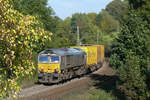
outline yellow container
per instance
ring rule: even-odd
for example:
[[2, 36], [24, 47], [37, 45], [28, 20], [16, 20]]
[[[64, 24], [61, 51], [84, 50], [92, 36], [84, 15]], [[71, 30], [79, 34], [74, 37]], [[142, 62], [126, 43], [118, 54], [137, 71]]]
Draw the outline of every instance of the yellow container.
[[97, 49], [97, 63], [101, 63], [101, 46], [100, 45], [96, 45]]
[[101, 62], [103, 63], [105, 55], [105, 50], [104, 45], [101, 45]]
[[104, 45], [95, 45], [97, 48], [97, 63], [103, 63], [104, 57]]
[[87, 59], [88, 59], [87, 65], [96, 65], [97, 63], [97, 47], [95, 46], [87, 46], [88, 50], [88, 55]]
[[38, 70], [39, 72], [50, 73], [56, 72], [60, 73], [61, 72], [60, 68], [60, 64], [58, 63], [39, 63], [38, 66]]

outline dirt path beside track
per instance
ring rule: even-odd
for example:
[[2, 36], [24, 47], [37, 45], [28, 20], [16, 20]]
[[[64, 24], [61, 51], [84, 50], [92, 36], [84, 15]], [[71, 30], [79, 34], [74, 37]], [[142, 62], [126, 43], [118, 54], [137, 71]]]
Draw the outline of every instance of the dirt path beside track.
[[[87, 76], [81, 78], [77, 78], [70, 81], [66, 83], [62, 84], [49, 86], [41, 85], [35, 85], [29, 88], [26, 88], [22, 90], [21, 94], [21, 98], [18, 100], [58, 100], [62, 98], [60, 97], [62, 97], [68, 93], [72, 92], [73, 91], [79, 91], [85, 89], [89, 87], [89, 83], [91, 83], [93, 79], [92, 78], [95, 74], [97, 75], [108, 76], [112, 76], [116, 73], [109, 67], [109, 63], [108, 62], [104, 62], [103, 66], [98, 70], [95, 72], [94, 72]], [[102, 79], [103, 81], [103, 76]]]

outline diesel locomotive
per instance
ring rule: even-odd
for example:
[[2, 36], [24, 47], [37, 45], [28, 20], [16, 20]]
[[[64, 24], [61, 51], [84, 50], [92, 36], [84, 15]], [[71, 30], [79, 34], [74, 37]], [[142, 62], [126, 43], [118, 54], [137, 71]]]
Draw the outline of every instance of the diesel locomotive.
[[66, 80], [79, 76], [81, 76], [89, 72], [91, 72], [101, 67], [104, 61], [104, 45], [83, 45], [81, 46], [76, 46], [69, 48], [54, 48], [45, 50], [39, 53], [38, 58], [38, 82], [41, 83], [58, 83], [62, 81]]

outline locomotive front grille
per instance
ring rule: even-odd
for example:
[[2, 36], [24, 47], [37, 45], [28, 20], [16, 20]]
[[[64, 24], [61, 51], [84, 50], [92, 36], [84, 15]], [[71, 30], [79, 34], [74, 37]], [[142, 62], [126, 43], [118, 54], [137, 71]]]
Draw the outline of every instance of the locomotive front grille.
[[48, 73], [55, 73], [56, 72], [60, 73], [60, 64], [56, 63], [52, 64], [54, 63], [50, 63], [46, 64], [38, 64], [38, 68], [39, 72]]

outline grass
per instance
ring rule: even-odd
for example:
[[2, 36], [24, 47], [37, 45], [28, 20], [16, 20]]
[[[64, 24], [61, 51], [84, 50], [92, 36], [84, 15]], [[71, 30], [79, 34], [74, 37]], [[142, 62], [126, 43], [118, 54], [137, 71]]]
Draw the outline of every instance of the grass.
[[97, 89], [86, 89], [88, 90], [76, 91], [72, 92], [64, 96], [63, 98], [59, 99], [60, 100], [116, 100], [118, 99], [114, 97], [110, 94], [112, 93], [108, 93], [103, 90]]
[[124, 99], [120, 99], [122, 98], [119, 90], [117, 89], [116, 84], [117, 77], [115, 76], [110, 76], [95, 74], [94, 73], [91, 77], [92, 80], [93, 78], [92, 82], [89, 83], [89, 87], [85, 90], [73, 92], [66, 95], [62, 98], [59, 100], [126, 100]]
[[58, 100], [89, 100], [89, 94], [86, 90], [82, 90], [80, 91], [76, 91], [70, 92], [70, 93], [65, 95], [65, 96]]
[[108, 93], [103, 90], [99, 90], [95, 89], [90, 91], [89, 90], [90, 96], [89, 100], [118, 100], [116, 98], [111, 95], [111, 93]]

